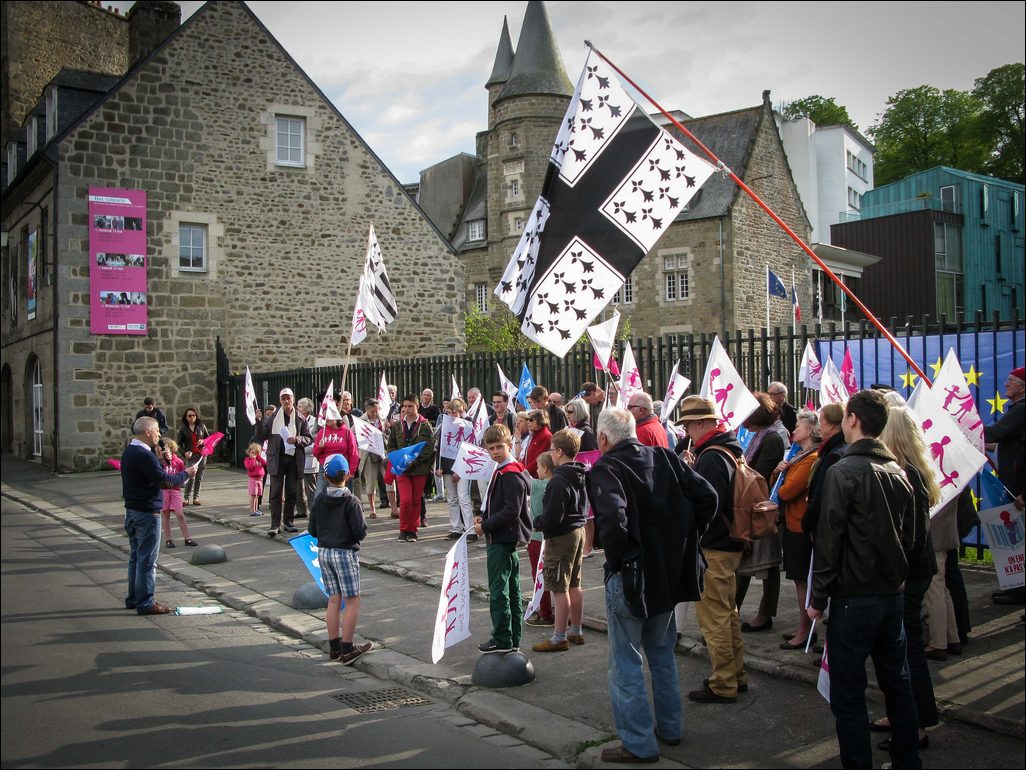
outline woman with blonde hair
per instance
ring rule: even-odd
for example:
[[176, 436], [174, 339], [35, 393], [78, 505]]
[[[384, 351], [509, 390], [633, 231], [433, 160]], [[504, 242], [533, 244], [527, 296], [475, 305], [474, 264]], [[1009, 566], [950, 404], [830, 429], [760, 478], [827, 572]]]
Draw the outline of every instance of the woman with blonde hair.
[[[909, 565], [904, 591], [904, 626], [906, 637], [906, 654], [917, 711], [919, 731], [919, 748], [926, 748], [929, 743], [925, 728], [938, 724], [937, 708], [923, 641], [923, 626], [921, 612], [924, 598], [936, 578], [940, 577], [940, 587], [944, 588], [943, 567], [939, 575], [930, 533], [930, 509], [939, 502], [941, 494], [929, 460], [923, 434], [915, 415], [907, 406], [893, 406], [888, 413], [888, 419], [880, 437], [905, 472], [914, 494], [912, 520], [904, 523], [901, 534], [903, 550]], [[870, 729], [876, 731], [890, 731], [890, 722], [884, 718], [871, 723]], [[889, 739], [879, 746], [885, 750], [889, 747]]]

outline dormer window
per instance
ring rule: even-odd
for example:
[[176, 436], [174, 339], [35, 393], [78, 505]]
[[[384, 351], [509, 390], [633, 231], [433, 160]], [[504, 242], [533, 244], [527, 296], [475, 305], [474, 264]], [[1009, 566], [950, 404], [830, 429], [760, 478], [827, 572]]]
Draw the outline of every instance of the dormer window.
[[37, 150], [38, 124], [38, 117], [34, 115], [29, 117], [26, 126], [26, 157], [31, 158]]
[[46, 114], [46, 140], [48, 142], [56, 136], [58, 123], [58, 90], [55, 86], [51, 86], [47, 91], [45, 108]]
[[468, 237], [469, 241], [483, 241], [485, 238], [485, 219], [480, 219], [478, 220], [473, 220], [469, 222], [469, 233]]
[[6, 159], [7, 167], [7, 174], [6, 183], [8, 186], [12, 184], [17, 175], [18, 169], [18, 147], [17, 142], [8, 142], [7, 149], [7, 155]]

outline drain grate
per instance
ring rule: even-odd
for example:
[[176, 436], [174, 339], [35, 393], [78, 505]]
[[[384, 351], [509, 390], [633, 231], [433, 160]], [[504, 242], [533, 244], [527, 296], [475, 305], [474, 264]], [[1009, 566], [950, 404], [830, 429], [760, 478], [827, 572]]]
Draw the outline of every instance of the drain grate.
[[413, 692], [400, 688], [391, 688], [382, 690], [353, 693], [337, 694], [330, 697], [361, 713], [369, 713], [385, 711], [414, 706], [431, 704], [428, 700]]

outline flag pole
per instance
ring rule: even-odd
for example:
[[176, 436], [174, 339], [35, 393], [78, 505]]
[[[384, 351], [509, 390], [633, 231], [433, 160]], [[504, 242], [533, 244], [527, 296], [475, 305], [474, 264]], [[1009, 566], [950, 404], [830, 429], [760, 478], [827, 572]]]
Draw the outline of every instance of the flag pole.
[[352, 337], [350, 334], [349, 342], [346, 354], [346, 361], [342, 375], [339, 391], [340, 393], [345, 391], [346, 389], [345, 385], [347, 376], [348, 369], [350, 365], [351, 355], [351, 351], [353, 346], [352, 341]]
[[895, 338], [857, 297], [789, 226], [750, 188], [691, 132], [678, 121], [605, 55], [590, 42], [586, 40], [585, 44], [613, 69], [640, 94], [646, 99], [681, 132], [696, 144], [709, 159], [714, 162], [721, 171], [728, 176], [761, 208], [784, 230], [787, 234], [854, 303], [906, 361], [909, 366], [929, 385], [933, 385], [931, 381]]

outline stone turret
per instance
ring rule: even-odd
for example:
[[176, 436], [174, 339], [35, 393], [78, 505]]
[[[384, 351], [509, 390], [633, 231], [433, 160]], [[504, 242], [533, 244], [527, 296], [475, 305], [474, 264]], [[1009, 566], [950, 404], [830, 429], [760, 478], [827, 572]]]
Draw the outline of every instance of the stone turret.
[[493, 104], [499, 93], [508, 80], [513, 66], [514, 54], [508, 26], [508, 19], [504, 17], [502, 29], [491, 74], [486, 84], [489, 94], [489, 107]]

